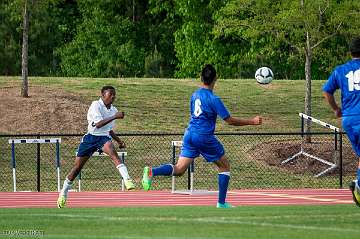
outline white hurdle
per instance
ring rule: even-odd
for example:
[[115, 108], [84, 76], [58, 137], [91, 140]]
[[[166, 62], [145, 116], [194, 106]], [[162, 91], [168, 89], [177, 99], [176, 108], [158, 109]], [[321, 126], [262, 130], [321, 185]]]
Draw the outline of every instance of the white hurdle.
[[[8, 141], [10, 145], [11, 143], [12, 153], [12, 160], [13, 182], [13, 191], [15, 192], [17, 191], [16, 178], [16, 168], [15, 149], [15, 144], [38, 144], [55, 143], [56, 145], [56, 161], [57, 179], [57, 183], [58, 191], [60, 191], [60, 148], [61, 138], [55, 138], [43, 139], [37, 138], [39, 139], [9, 139]], [[40, 191], [40, 146], [38, 146], [37, 167], [37, 191]]]
[[[302, 140], [301, 144], [301, 148], [300, 151], [292, 156], [281, 162], [281, 164], [285, 164], [296, 159], [299, 156], [303, 155], [310, 158], [314, 159], [320, 162], [329, 166], [330, 167], [317, 174], [313, 177], [319, 177], [335, 169], [338, 166], [334, 163], [330, 162], [326, 160], [310, 154], [304, 151], [303, 146], [303, 138]], [[304, 123], [304, 119], [318, 124], [322, 126], [330, 129], [334, 131], [336, 137], [340, 130], [339, 128], [315, 118], [302, 113], [299, 113], [300, 118], [301, 117], [302, 123], [301, 127], [302, 133], [304, 133]], [[335, 142], [335, 151], [336, 149], [336, 140]], [[302, 135], [302, 139], [304, 135], [305, 134], [303, 134]]]
[[[172, 186], [171, 193], [176, 194], [186, 194], [191, 195], [198, 194], [196, 195], [203, 194], [212, 194], [217, 192], [213, 192], [206, 190], [195, 190], [194, 187], [194, 160], [190, 165], [188, 169], [188, 186], [187, 190], [176, 190], [175, 180], [176, 176], [172, 175]], [[181, 141], [173, 141], [171, 142], [172, 146], [172, 164], [175, 165], [176, 163], [176, 148], [178, 148], [182, 147], [183, 142]]]
[[[127, 156], [127, 152], [123, 151], [122, 151], [117, 152], [117, 153], [121, 159], [124, 164], [125, 162], [125, 157]], [[92, 157], [100, 157], [109, 156], [106, 153], [102, 152], [101, 153], [97, 151], [92, 154]], [[78, 192], [81, 192], [81, 179], [82, 181], [81, 171], [80, 171], [77, 178], [78, 178]], [[125, 191], [125, 183], [123, 179], [121, 177], [121, 190], [124, 191]], [[76, 154], [77, 156], [77, 151]]]

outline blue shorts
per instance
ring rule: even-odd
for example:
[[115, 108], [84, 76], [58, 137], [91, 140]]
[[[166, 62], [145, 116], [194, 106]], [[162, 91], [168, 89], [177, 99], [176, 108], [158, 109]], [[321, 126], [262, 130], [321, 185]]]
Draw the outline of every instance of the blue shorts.
[[222, 145], [214, 135], [202, 135], [186, 131], [183, 137], [183, 147], [182, 145], [180, 156], [190, 158], [197, 158], [200, 154], [204, 157], [207, 162], [213, 162], [219, 160], [225, 153], [224, 148]]
[[107, 136], [97, 136], [89, 134], [85, 134], [87, 135], [84, 135], [78, 148], [77, 155], [79, 157], [84, 157], [88, 156], [89, 157], [96, 151], [101, 151], [103, 147], [106, 142], [111, 141], [111, 138]]
[[345, 131], [352, 145], [353, 149], [359, 158], [360, 156], [360, 117], [358, 116], [346, 116], [342, 118], [342, 124]]

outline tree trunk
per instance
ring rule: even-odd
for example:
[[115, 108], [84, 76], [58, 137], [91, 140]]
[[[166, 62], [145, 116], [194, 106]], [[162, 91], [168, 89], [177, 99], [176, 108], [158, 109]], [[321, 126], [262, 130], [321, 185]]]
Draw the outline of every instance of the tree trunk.
[[28, 48], [28, 41], [29, 21], [29, 14], [27, 8], [27, 0], [25, 0], [24, 6], [23, 19], [23, 33], [22, 52], [22, 81], [21, 96], [24, 97], [28, 97]]
[[[311, 70], [312, 52], [310, 44], [310, 39], [309, 34], [310, 33], [306, 32], [306, 36], [305, 57], [305, 89], [306, 93], [305, 94], [305, 114], [309, 116], [311, 116]], [[311, 132], [311, 123], [310, 121], [306, 121], [305, 126], [305, 133], [307, 133]], [[306, 135], [306, 142], [309, 143], [311, 142], [311, 137], [310, 135]]]

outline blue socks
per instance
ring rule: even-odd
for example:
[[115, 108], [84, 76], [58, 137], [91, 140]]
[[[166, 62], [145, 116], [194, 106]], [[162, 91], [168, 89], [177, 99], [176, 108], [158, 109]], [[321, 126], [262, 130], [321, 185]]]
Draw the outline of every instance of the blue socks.
[[163, 165], [162, 165], [156, 168], [152, 168], [152, 174], [153, 176], [157, 176], [161, 175], [162, 176], [171, 176], [173, 172], [173, 165], [171, 164], [165, 164]]
[[228, 188], [228, 186], [230, 178], [230, 172], [222, 172], [218, 174], [218, 181], [219, 195], [218, 202], [222, 204], [226, 203], [225, 202], [227, 192]]
[[358, 168], [357, 173], [357, 183], [360, 188], [360, 168]]

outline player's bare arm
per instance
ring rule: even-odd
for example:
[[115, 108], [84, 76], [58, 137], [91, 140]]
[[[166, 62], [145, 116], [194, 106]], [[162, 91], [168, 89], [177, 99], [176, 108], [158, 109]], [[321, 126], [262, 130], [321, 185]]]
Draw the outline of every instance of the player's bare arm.
[[336, 117], [338, 118], [342, 117], [342, 115], [341, 108], [337, 105], [334, 95], [327, 92], [324, 92], [323, 94], [326, 100], [334, 112]]
[[238, 126], [253, 125], [258, 125], [262, 124], [262, 118], [259, 116], [257, 116], [251, 119], [243, 119], [235, 117], [229, 116], [229, 117], [225, 119], [225, 123], [226, 122], [230, 125]]
[[125, 148], [126, 146], [125, 142], [120, 139], [114, 132], [112, 129], [109, 133], [112, 138], [118, 143], [120, 149], [121, 148]]
[[117, 112], [114, 116], [107, 118], [104, 119], [96, 123], [95, 122], [95, 127], [98, 128], [100, 128], [111, 122], [116, 119], [123, 119], [124, 117], [124, 112]]

